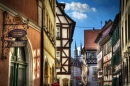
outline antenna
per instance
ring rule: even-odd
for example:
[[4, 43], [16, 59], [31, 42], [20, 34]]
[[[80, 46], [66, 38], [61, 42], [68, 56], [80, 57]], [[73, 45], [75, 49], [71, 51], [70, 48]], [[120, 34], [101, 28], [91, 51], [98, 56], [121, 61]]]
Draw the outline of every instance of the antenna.
[[102, 27], [102, 20], [101, 22], [101, 29]]

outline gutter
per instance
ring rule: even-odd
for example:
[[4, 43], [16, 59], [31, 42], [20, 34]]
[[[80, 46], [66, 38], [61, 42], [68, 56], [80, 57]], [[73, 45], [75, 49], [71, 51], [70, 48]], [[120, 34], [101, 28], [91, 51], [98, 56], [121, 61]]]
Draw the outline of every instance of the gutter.
[[41, 32], [40, 37], [41, 35], [41, 41], [40, 46], [41, 44], [40, 51], [40, 55], [41, 53], [40, 60], [40, 86], [44, 86], [44, 82], [42, 81], [44, 81], [43, 76], [44, 78], [44, 73], [43, 69], [44, 65], [44, 31], [43, 18], [43, 10], [44, 12], [43, 7], [43, 0], [42, 2], [42, 23]]

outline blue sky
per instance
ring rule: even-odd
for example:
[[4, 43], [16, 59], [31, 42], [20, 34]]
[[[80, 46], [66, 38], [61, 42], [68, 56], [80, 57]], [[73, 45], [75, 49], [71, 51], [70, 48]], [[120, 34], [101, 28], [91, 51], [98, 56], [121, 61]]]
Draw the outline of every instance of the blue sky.
[[106, 20], [107, 22], [109, 19], [114, 20], [115, 16], [119, 11], [119, 1], [121, 0], [58, 0], [59, 3], [64, 3], [66, 4], [65, 8], [65, 12], [76, 22], [75, 30], [74, 32], [72, 45], [71, 50], [71, 54], [72, 58], [74, 55], [75, 41], [76, 43], [78, 48], [80, 45], [81, 42], [84, 47], [84, 30], [93, 29], [93, 28], [97, 29], [101, 29], [102, 25], [103, 27]]

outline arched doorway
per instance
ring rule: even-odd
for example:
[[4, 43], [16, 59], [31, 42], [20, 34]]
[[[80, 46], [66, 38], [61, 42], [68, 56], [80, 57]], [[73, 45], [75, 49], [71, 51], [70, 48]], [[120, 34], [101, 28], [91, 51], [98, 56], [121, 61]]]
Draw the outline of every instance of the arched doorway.
[[68, 86], [68, 83], [69, 79], [68, 78], [64, 78], [63, 80], [62, 78], [63, 84], [63, 86]]
[[[12, 48], [10, 48], [10, 59], [9, 63], [10, 65], [9, 74], [10, 72], [9, 77], [10, 77], [9, 80], [9, 86], [30, 86], [34, 86], [33, 75], [34, 71], [33, 70], [33, 51], [30, 40], [26, 37], [24, 39], [28, 40], [28, 42], [26, 46], [27, 47], [16, 48], [18, 47], [14, 48], [16, 47]], [[21, 84], [19, 83], [23, 83]], [[24, 85], [23, 84], [24, 83]]]
[[12, 56], [11, 54], [11, 58], [10, 73], [10, 86], [26, 86], [26, 72], [28, 64], [26, 62], [25, 51], [23, 47], [19, 47], [19, 49], [17, 46], [16, 48], [12, 48], [10, 49]]

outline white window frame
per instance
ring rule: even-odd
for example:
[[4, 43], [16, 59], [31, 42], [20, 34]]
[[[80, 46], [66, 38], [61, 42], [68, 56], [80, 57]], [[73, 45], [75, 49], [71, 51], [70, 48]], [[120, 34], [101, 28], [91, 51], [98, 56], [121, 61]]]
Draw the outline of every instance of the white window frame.
[[58, 38], [60, 38], [60, 27], [57, 27], [57, 31], [56, 36]]

